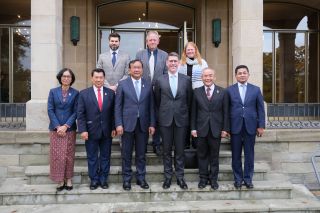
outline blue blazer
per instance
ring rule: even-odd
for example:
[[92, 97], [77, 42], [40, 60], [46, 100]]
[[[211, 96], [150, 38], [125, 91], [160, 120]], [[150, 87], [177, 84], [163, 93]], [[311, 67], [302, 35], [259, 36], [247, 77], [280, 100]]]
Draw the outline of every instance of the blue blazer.
[[239, 134], [242, 128], [243, 122], [243, 118], [244, 120], [245, 127], [248, 133], [252, 135], [256, 133], [256, 128], [265, 128], [265, 118], [264, 101], [259, 87], [248, 83], [245, 97], [244, 104], [242, 102], [239, 91], [237, 83], [228, 88], [227, 90], [229, 94], [229, 99], [230, 107], [229, 105], [230, 114], [231, 134]]
[[78, 100], [78, 96], [79, 92], [77, 90], [70, 87], [69, 90], [68, 96], [66, 100], [66, 102], [63, 102], [62, 92], [62, 88], [61, 87], [57, 87], [50, 90], [48, 99], [47, 108], [49, 118], [50, 122], [49, 125], [49, 129], [50, 131], [54, 131], [57, 127], [66, 124], [70, 127], [67, 131], [76, 130], [77, 128], [76, 123], [75, 121], [77, 116], [76, 113]]
[[139, 100], [138, 100], [133, 83], [131, 77], [128, 78], [119, 82], [116, 93], [115, 110], [115, 127], [122, 125], [125, 131], [129, 132], [133, 132], [136, 126], [138, 114], [139, 112], [140, 127], [143, 132], [147, 132], [149, 127], [155, 127], [155, 122], [154, 99], [153, 92], [151, 82], [143, 78], [141, 80], [141, 89], [140, 96]]
[[93, 87], [89, 87], [89, 88], [82, 90], [79, 95], [77, 114], [78, 130], [80, 133], [84, 132], [88, 132], [90, 140], [99, 140], [103, 138], [111, 138], [111, 131], [114, 130], [114, 101], [115, 95], [114, 91], [108, 88], [103, 87], [103, 104], [102, 111], [100, 111], [95, 93]]

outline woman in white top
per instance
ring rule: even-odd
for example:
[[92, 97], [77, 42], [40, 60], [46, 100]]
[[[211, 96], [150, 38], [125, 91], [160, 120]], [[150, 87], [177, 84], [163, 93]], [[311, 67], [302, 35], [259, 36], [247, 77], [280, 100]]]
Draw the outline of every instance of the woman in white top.
[[200, 53], [195, 43], [193, 42], [188, 42], [185, 46], [184, 50], [181, 57], [181, 61], [180, 65], [178, 69], [178, 72], [189, 76], [191, 77], [192, 84], [192, 88], [194, 89], [203, 86], [203, 83], [201, 78], [201, 74], [203, 69], [208, 67], [207, 62], [203, 59], [202, 58]]

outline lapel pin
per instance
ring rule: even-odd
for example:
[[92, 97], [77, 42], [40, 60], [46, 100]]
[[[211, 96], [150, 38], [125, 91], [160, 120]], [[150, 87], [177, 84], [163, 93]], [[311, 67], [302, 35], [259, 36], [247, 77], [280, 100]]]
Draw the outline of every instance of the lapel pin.
[[107, 94], [108, 93], [103, 94], [106, 96]]
[[69, 93], [69, 96], [71, 96], [71, 93]]
[[217, 90], [217, 93], [219, 93], [219, 90]]
[[144, 87], [144, 84], [141, 86]]

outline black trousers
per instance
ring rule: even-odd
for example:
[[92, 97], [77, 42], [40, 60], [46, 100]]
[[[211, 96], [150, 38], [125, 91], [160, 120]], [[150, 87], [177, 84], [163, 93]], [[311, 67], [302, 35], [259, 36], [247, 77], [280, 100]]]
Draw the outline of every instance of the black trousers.
[[171, 125], [167, 127], [164, 127], [160, 126], [160, 131], [163, 143], [163, 153], [164, 173], [164, 177], [168, 179], [171, 179], [173, 174], [172, 161], [172, 151], [174, 145], [174, 148], [175, 162], [174, 162], [176, 178], [180, 179], [184, 177], [184, 150], [185, 146], [186, 136], [187, 127], [180, 127], [176, 126], [175, 122], [173, 121]]
[[[214, 182], [218, 180], [219, 166], [219, 152], [221, 140], [221, 138], [214, 138], [210, 130], [209, 129], [207, 137], [198, 137], [197, 140], [197, 152], [199, 171], [199, 175], [200, 179], [206, 180], [210, 180]], [[208, 166], [210, 166], [210, 171], [209, 173]]]

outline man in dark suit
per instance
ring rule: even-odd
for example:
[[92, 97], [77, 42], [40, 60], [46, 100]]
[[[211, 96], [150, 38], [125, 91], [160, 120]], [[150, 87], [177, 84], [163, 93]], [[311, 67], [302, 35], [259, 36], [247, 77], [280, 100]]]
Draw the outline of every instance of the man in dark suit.
[[[193, 95], [191, 119], [191, 132], [192, 136], [197, 138], [197, 153], [199, 169], [199, 174], [200, 180], [198, 186], [200, 189], [205, 188], [209, 180], [212, 189], [217, 190], [219, 187], [217, 180], [218, 180], [219, 164], [219, 151], [221, 139], [227, 136], [229, 131], [229, 108], [227, 91], [220, 87], [214, 84], [216, 78], [215, 71], [209, 68], [205, 68], [201, 75], [204, 86], [195, 89]], [[210, 166], [210, 175], [208, 169], [208, 159]]]
[[85, 141], [85, 145], [87, 154], [88, 166], [88, 172], [91, 180], [90, 187], [91, 191], [95, 189], [100, 185], [104, 189], [108, 188], [108, 176], [110, 168], [110, 159], [112, 139], [115, 135], [114, 124], [114, 104], [115, 94], [113, 90], [103, 87], [105, 78], [105, 73], [103, 69], [96, 68], [91, 73], [93, 86], [81, 91], [79, 96], [77, 114], [78, 130], [81, 134], [81, 138]]
[[[254, 171], [254, 148], [256, 135], [260, 138], [264, 132], [265, 124], [265, 114], [263, 97], [260, 88], [254, 85], [247, 83], [249, 76], [249, 70], [247, 66], [243, 65], [238, 65], [235, 70], [235, 76], [237, 83], [229, 87], [228, 91], [230, 102], [230, 112], [231, 134], [232, 162], [232, 166], [234, 177], [234, 185], [237, 189], [241, 188], [242, 181], [247, 188], [253, 188], [252, 179]], [[241, 157], [242, 151], [242, 147], [244, 147], [244, 172], [242, 169], [242, 162]]]
[[[138, 59], [142, 61], [143, 65], [143, 78], [147, 79], [151, 81], [153, 86], [154, 86], [156, 79], [158, 79], [162, 75], [167, 73], [166, 66], [167, 53], [164, 51], [158, 48], [159, 43], [160, 41], [160, 37], [157, 31], [148, 31], [146, 39], [147, 49], [142, 50], [137, 53], [136, 55], [136, 59]], [[157, 154], [158, 156], [162, 155], [161, 143], [160, 139], [160, 135], [158, 130], [157, 129], [155, 133], [153, 136], [153, 152]]]
[[183, 189], [187, 189], [188, 187], [184, 179], [184, 149], [186, 137], [186, 132], [189, 125], [189, 109], [192, 99], [192, 90], [191, 81], [189, 77], [183, 74], [177, 73], [177, 70], [179, 62], [178, 53], [169, 53], [166, 63], [168, 68], [168, 74], [161, 76], [156, 80], [155, 87], [155, 99], [159, 114], [159, 125], [161, 136], [163, 140], [164, 160], [164, 175], [165, 179], [163, 184], [163, 188], [166, 189], [170, 187], [173, 173], [172, 164], [172, 147], [174, 144], [175, 150], [175, 172], [177, 180], [177, 184]]
[[101, 68], [105, 71], [105, 75], [109, 77], [105, 79], [105, 86], [115, 91], [117, 87], [119, 81], [126, 78], [128, 75], [128, 66], [130, 59], [129, 55], [123, 51], [119, 50], [120, 42], [120, 35], [117, 33], [111, 33], [108, 38], [109, 38], [109, 47], [108, 51], [99, 55], [99, 58], [97, 64], [97, 68]]
[[143, 70], [142, 69], [142, 62], [138, 60], [134, 60], [129, 63], [129, 71], [131, 77], [119, 82], [119, 85], [116, 92], [115, 109], [115, 124], [118, 135], [122, 135], [122, 148], [121, 152], [122, 156], [122, 166], [123, 186], [124, 190], [131, 190], [131, 185], [132, 171], [131, 166], [133, 146], [135, 145], [136, 171], [136, 175], [137, 185], [144, 189], [148, 189], [149, 186], [145, 179], [146, 169], [146, 161], [145, 152], [149, 134], [154, 134], [155, 128], [154, 100], [151, 82], [143, 78], [142, 77]]

